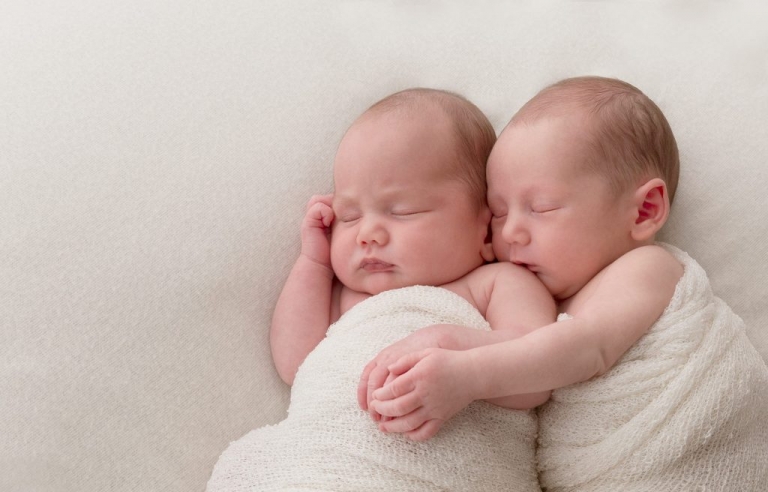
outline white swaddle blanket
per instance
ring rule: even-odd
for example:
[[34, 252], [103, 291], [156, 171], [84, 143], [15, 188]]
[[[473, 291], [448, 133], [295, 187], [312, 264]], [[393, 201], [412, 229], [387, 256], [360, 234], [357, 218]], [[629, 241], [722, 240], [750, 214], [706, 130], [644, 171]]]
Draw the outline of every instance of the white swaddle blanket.
[[254, 430], [229, 446], [219, 459], [208, 485], [208, 492], [258, 490], [399, 491], [455, 490], [460, 491], [539, 491], [535, 465], [535, 437], [537, 426], [534, 412], [504, 409], [485, 402], [475, 402], [447, 422], [435, 437], [425, 442], [412, 442], [400, 435], [382, 433], [366, 412], [357, 406], [356, 388], [364, 366], [383, 348], [420, 328], [431, 324], [450, 323], [481, 329], [490, 329], [485, 319], [466, 300], [447, 290], [434, 287], [415, 286], [385, 292], [365, 300], [343, 315], [328, 331], [327, 336], [305, 360], [296, 375], [287, 418], [278, 424]]
[[540, 434], [537, 455], [542, 486], [549, 491], [691, 491], [706, 490], [749, 491], [768, 490], [768, 369], [746, 336], [744, 324], [723, 301], [714, 296], [704, 270], [685, 253], [668, 245], [662, 245], [684, 265], [685, 271], [666, 310], [646, 335], [638, 341], [607, 374], [580, 384], [555, 391], [549, 403], [540, 409]]

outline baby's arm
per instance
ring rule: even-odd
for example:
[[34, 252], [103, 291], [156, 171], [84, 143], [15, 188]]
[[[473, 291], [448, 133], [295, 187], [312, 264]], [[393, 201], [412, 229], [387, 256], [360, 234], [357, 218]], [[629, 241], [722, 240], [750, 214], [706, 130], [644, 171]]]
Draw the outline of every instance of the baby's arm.
[[[526, 269], [515, 267], [509, 263], [503, 263], [505, 269], [496, 278], [486, 312], [486, 318], [494, 331], [502, 331], [510, 334], [507, 340], [515, 339], [526, 335], [537, 329], [554, 322], [557, 316], [557, 307], [555, 301], [542, 282]], [[541, 405], [549, 399], [551, 391], [545, 390], [540, 392], [525, 394], [514, 394], [486, 400], [501, 406], [514, 409], [529, 409]], [[510, 275], [509, 267], [514, 268], [515, 275]]]
[[357, 393], [358, 403], [362, 409], [370, 412], [374, 420], [379, 420], [380, 415], [369, 407], [373, 397], [373, 393], [395, 377], [390, 373], [389, 367], [404, 356], [416, 352], [420, 352], [427, 348], [443, 348], [451, 350], [464, 350], [488, 344], [500, 342], [518, 336], [511, 331], [484, 331], [457, 325], [442, 324], [427, 326], [390, 345], [378, 353], [364, 368], [359, 381]]
[[[527, 393], [547, 389], [554, 389], [591, 379], [609, 371], [627, 350], [650, 329], [669, 303], [684, 270], [679, 262], [660, 246], [646, 246], [631, 251], [606, 268], [601, 278], [596, 278], [594, 288], [579, 304], [572, 304], [571, 319], [551, 324], [516, 341], [506, 342], [495, 347], [485, 347], [469, 356], [486, 360], [500, 360], [502, 372], [497, 372], [487, 379], [488, 386], [477, 391], [501, 394]], [[513, 380], [503, 381], [506, 370], [520, 376]]]
[[[650, 328], [666, 307], [682, 274], [682, 266], [668, 253], [658, 246], [646, 246], [629, 252], [604, 270], [588, 297], [573, 307], [570, 320], [553, 323], [517, 339], [458, 352], [430, 349], [406, 356], [389, 368], [393, 373], [401, 375], [374, 393], [376, 411], [384, 415], [401, 415], [405, 412], [414, 412], [413, 405], [420, 404], [425, 408], [430, 408], [433, 396], [425, 392], [422, 381], [432, 372], [444, 371], [443, 377], [458, 377], [455, 386], [465, 388], [468, 394], [453, 397], [486, 399], [545, 391], [584, 381], [607, 372], [632, 345]], [[387, 431], [408, 432], [409, 422], [405, 419], [396, 419], [382, 424]]]
[[[473, 298], [494, 329], [490, 332], [456, 325], [432, 325], [421, 329], [384, 349], [366, 365], [360, 378], [357, 395], [361, 408], [370, 412], [376, 421], [380, 415], [370, 407], [374, 392], [395, 377], [390, 372], [389, 367], [405, 355], [429, 348], [442, 348], [452, 350], [465, 350], [517, 338], [536, 328], [554, 321], [556, 310], [554, 301], [542, 283], [529, 270], [509, 263], [501, 263], [482, 266], [451, 285], [463, 282], [465, 294]], [[493, 403], [517, 408], [537, 406], [535, 402], [522, 403], [523, 395], [515, 395], [516, 403], [497, 401]]]
[[[374, 411], [396, 419], [383, 421], [379, 427], [384, 431], [405, 432], [407, 437], [420, 440], [429, 438], [437, 432], [442, 424], [475, 399], [472, 387], [476, 385], [475, 377], [483, 378], [483, 374], [472, 375], [459, 365], [455, 364], [454, 355], [462, 353], [456, 350], [465, 350], [484, 344], [494, 343], [523, 336], [540, 327], [553, 322], [557, 313], [554, 301], [542, 283], [531, 273], [523, 268], [506, 263], [481, 267], [466, 278], [471, 287], [471, 294], [493, 328], [491, 333], [465, 328], [464, 337], [454, 338], [461, 343], [451, 347], [455, 350], [419, 351], [403, 358], [394, 366], [389, 368], [392, 372], [390, 378], [407, 372], [419, 386], [419, 391], [413, 391], [399, 399], [399, 406], [381, 406], [381, 401], [372, 401], [371, 406]], [[540, 405], [548, 399], [550, 391], [543, 391], [536, 394], [519, 394], [488, 399], [493, 403], [510, 408], [527, 409]], [[430, 401], [424, 401], [427, 394]], [[373, 394], [378, 400], [378, 393]]]
[[302, 246], [300, 255], [292, 269], [278, 299], [273, 316], [270, 332], [270, 341], [274, 363], [281, 378], [288, 384], [292, 384], [296, 371], [305, 358], [324, 337], [332, 319], [333, 273], [330, 260], [329, 230], [334, 217], [331, 207], [332, 195], [312, 196], [307, 206], [307, 211], [301, 227]]

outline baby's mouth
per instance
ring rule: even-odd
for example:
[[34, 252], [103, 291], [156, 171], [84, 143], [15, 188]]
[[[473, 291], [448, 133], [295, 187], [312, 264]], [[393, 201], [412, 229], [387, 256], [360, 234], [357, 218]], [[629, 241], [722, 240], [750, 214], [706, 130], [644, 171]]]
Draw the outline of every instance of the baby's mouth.
[[512, 261], [513, 264], [524, 267], [530, 271], [535, 273], [537, 270], [535, 265], [517, 261]]
[[362, 260], [360, 264], [360, 268], [368, 272], [374, 273], [391, 271], [395, 265], [373, 258], [367, 258]]

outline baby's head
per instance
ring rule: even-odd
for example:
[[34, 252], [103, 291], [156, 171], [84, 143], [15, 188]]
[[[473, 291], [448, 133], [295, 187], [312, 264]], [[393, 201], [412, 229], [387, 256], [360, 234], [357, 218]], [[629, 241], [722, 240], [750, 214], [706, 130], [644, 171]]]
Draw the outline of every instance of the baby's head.
[[578, 291], [603, 268], [634, 248], [652, 243], [666, 220], [677, 183], [679, 163], [676, 143], [668, 123], [658, 107], [635, 87], [621, 81], [597, 77], [580, 77], [559, 82], [543, 90], [521, 108], [500, 135], [488, 161], [488, 200], [492, 213], [493, 249], [497, 258], [525, 265], [540, 278], [557, 299], [567, 299]]
[[[417, 133], [424, 131], [417, 137], [413, 132], [403, 139], [396, 138], [388, 143], [404, 147], [412, 146], [416, 152], [424, 154], [442, 152], [443, 159], [430, 162], [436, 173], [447, 178], [454, 178], [467, 185], [462, 194], [469, 194], [478, 208], [486, 207], [486, 169], [487, 159], [496, 140], [495, 130], [483, 112], [463, 96], [448, 91], [425, 88], [413, 88], [401, 91], [388, 96], [372, 105], [352, 124], [347, 134], [366, 122], [377, 134], [386, 128], [410, 126]], [[338, 154], [335, 171], [339, 171]]]
[[490, 216], [486, 203], [485, 164], [495, 141], [495, 132], [483, 113], [469, 101], [453, 93], [429, 89], [410, 89], [389, 96], [373, 105], [351, 125], [340, 143], [334, 163], [334, 221], [331, 239], [331, 261], [339, 280], [354, 290], [373, 294], [389, 289], [411, 285], [441, 285], [455, 280], [493, 257], [486, 239]]
[[679, 163], [677, 144], [669, 124], [664, 115], [655, 103], [637, 88], [621, 80], [594, 76], [587, 76], [565, 79], [545, 88], [525, 104], [512, 118], [507, 127], [524, 124], [529, 125], [546, 118], [568, 118], [581, 132], [582, 163], [585, 169], [600, 174], [609, 182], [611, 189], [617, 196], [651, 178], [660, 178], [665, 182], [670, 204], [673, 200], [678, 181]]

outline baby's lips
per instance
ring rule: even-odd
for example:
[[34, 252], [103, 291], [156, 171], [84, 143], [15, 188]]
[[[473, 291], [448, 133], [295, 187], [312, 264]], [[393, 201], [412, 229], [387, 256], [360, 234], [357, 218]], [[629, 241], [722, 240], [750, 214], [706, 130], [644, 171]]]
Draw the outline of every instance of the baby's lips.
[[360, 268], [368, 272], [384, 272], [392, 270], [395, 265], [373, 258], [367, 258], [362, 260], [360, 264]]

